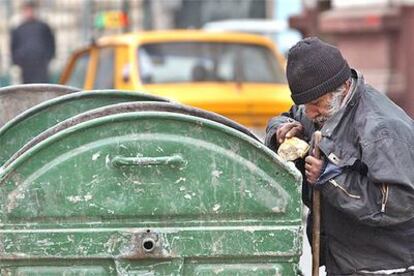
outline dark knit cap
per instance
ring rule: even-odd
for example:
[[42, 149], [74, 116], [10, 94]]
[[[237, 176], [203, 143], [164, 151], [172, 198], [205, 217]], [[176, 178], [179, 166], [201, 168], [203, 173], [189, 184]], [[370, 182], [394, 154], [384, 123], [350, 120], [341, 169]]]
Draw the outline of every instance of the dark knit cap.
[[326, 43], [315, 37], [309, 37], [300, 41], [289, 50], [287, 62], [287, 77], [292, 99], [297, 105], [307, 103], [312, 101], [329, 92], [333, 91], [351, 77], [351, 70], [346, 61], [338, 49], [332, 45]]

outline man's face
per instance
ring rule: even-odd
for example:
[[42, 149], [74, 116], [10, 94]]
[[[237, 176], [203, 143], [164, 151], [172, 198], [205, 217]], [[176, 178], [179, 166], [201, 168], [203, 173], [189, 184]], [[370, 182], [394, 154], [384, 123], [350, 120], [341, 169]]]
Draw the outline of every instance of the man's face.
[[35, 15], [34, 8], [31, 6], [26, 6], [22, 8], [23, 15], [26, 20], [33, 19]]
[[341, 107], [342, 100], [343, 100], [348, 89], [348, 85], [345, 85], [337, 91], [328, 93], [320, 97], [315, 100], [308, 103], [304, 104], [304, 108], [305, 114], [308, 118], [321, 127], [322, 127], [324, 123], [338, 111]]

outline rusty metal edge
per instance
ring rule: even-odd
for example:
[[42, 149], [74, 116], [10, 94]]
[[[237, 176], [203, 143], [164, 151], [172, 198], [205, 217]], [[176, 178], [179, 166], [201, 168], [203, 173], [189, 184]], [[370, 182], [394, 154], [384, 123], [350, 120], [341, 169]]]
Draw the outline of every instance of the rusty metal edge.
[[144, 93], [140, 92], [131, 91], [109, 90], [95, 90], [93, 91], [83, 91], [75, 92], [65, 95], [57, 97], [34, 106], [25, 111], [6, 123], [5, 125], [0, 128], [0, 137], [5, 132], [11, 127], [19, 122], [41, 110], [45, 109], [55, 104], [79, 98], [83, 98], [92, 97], [96, 95], [107, 96], [107, 97], [114, 96], [130, 96], [139, 98], [140, 97], [150, 99], [155, 101], [170, 102], [168, 99]]

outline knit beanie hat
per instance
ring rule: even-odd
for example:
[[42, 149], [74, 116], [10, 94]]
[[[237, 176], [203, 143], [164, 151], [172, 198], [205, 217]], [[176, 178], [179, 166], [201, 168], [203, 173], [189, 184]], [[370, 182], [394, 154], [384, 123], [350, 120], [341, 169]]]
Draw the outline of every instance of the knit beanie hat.
[[336, 47], [322, 41], [316, 37], [309, 37], [300, 41], [289, 50], [287, 62], [287, 77], [292, 99], [297, 105], [307, 103], [312, 101], [329, 92], [332, 92], [350, 78], [351, 74], [350, 68], [340, 52]]

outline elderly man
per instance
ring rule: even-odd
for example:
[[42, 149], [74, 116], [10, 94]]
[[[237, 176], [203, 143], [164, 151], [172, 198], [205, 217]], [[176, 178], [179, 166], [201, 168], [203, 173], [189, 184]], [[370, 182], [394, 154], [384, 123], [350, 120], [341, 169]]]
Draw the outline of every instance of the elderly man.
[[272, 119], [267, 127], [266, 144], [275, 151], [286, 138], [295, 136], [310, 141], [314, 132], [319, 129], [322, 133], [322, 139], [320, 143], [321, 160], [310, 155], [295, 163], [304, 176], [302, 188], [302, 197], [305, 204], [309, 207], [312, 199], [310, 189], [319, 189], [321, 193], [321, 233], [321, 264], [325, 265], [328, 275], [414, 275], [414, 122], [408, 115], [385, 96], [364, 82], [362, 75], [358, 71], [351, 69], [337, 48], [316, 38], [305, 38], [291, 48], [288, 54], [287, 76], [292, 98], [295, 104], [290, 111]]

